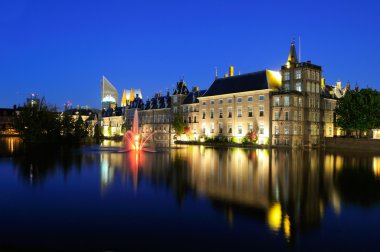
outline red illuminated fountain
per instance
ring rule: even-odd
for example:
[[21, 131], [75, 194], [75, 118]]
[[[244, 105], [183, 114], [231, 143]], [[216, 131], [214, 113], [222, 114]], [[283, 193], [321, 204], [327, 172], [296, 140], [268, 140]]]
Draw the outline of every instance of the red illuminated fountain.
[[127, 149], [125, 150], [130, 151], [138, 151], [136, 152], [143, 151], [154, 151], [151, 149], [147, 148], [146, 144], [149, 139], [154, 135], [154, 132], [153, 132], [149, 134], [145, 137], [140, 133], [139, 134], [139, 130], [138, 113], [135, 109], [132, 124], [132, 130], [129, 130], [125, 133], [124, 138], [125, 145]]

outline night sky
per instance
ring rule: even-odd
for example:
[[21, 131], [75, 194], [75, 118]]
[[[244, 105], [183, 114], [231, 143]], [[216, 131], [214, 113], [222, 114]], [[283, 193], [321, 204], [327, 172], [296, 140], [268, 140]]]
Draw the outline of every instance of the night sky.
[[141, 88], [145, 99], [157, 92], [172, 89], [177, 81], [183, 77], [190, 87], [195, 86], [206, 88], [213, 82], [216, 65], [220, 75], [226, 73], [229, 65], [235, 65], [235, 73], [244, 73], [267, 69], [277, 70], [285, 63], [291, 41], [301, 36], [302, 59], [322, 66], [327, 83], [333, 83], [340, 79], [344, 84], [350, 80], [352, 87], [357, 82], [359, 86], [380, 89], [378, 73], [380, 53], [380, 4], [376, 1], [278, 1], [203, 0], [182, 1], [148, 0], [122, 1], [102, 0], [74, 1], [0, 0], [0, 72], [1, 76], [0, 107], [10, 107], [14, 104], [22, 104], [32, 91], [46, 97], [47, 101], [60, 107], [69, 99], [73, 105], [100, 107], [100, 81], [103, 74], [116, 86], [121, 96], [122, 88]]

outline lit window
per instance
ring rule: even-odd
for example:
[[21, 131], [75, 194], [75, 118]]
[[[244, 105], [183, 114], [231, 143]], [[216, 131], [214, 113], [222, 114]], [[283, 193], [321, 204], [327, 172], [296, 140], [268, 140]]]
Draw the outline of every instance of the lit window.
[[242, 107], [238, 107], [237, 110], [237, 117], [242, 117]]
[[274, 106], [279, 106], [280, 104], [280, 98], [279, 97], [275, 97], [274, 100]]
[[297, 82], [296, 85], [296, 91], [302, 92], [302, 89], [301, 82]]
[[264, 107], [265, 106], [261, 105], [259, 107], [259, 116], [262, 117], [264, 116]]
[[288, 135], [289, 133], [289, 126], [285, 126], [284, 129], [284, 134]]
[[265, 124], [261, 123], [259, 125], [259, 134], [264, 134], [264, 125]]
[[275, 125], [275, 130], [274, 131], [275, 135], [278, 135], [279, 133], [279, 126], [277, 125]]
[[228, 123], [228, 127], [227, 125], [228, 129], [228, 133], [231, 134], [232, 134], [232, 123]]
[[250, 122], [248, 124], [248, 132], [252, 132], [253, 130], [253, 124], [254, 123]]
[[289, 72], [285, 72], [284, 75], [284, 80], [286, 81], [290, 80], [290, 73]]
[[279, 111], [275, 111], [274, 114], [274, 120], [279, 120]]
[[248, 117], [253, 117], [253, 108], [254, 107], [250, 106], [248, 108]]
[[288, 121], [289, 119], [289, 113], [287, 110], [285, 113], [285, 120]]
[[290, 97], [286, 96], [284, 98], [284, 106], [289, 106], [289, 98]]
[[238, 133], [239, 135], [243, 134], [242, 127], [242, 123], [238, 123]]
[[285, 83], [283, 88], [285, 91], [289, 91], [290, 89], [290, 85], [288, 82], [286, 85]]
[[296, 79], [301, 79], [301, 70], [296, 70], [295, 73]]

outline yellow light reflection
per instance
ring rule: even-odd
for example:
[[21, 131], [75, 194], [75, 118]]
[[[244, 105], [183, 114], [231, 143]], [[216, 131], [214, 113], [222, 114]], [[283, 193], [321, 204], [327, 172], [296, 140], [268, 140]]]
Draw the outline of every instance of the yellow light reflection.
[[279, 202], [275, 202], [269, 210], [268, 212], [267, 221], [270, 229], [273, 231], [277, 232], [281, 228], [282, 214], [281, 205]]
[[373, 160], [373, 170], [374, 174], [376, 177], [380, 177], [380, 157], [374, 157]]
[[284, 233], [287, 240], [289, 241], [291, 236], [291, 224], [289, 216], [286, 214], [284, 218], [283, 224], [284, 228]]

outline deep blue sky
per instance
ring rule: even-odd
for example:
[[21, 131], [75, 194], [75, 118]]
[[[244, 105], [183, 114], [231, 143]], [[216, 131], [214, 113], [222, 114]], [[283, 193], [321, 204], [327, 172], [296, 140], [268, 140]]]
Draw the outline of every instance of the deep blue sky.
[[190, 87], [194, 85], [207, 88], [214, 79], [214, 69], [217, 65], [220, 75], [226, 72], [229, 65], [234, 65], [237, 72], [246, 73], [266, 68], [275, 70], [285, 63], [292, 38], [302, 37], [302, 60], [310, 60], [316, 64], [322, 65], [327, 82], [332, 83], [339, 80], [380, 89], [379, 75], [380, 41], [380, 4], [375, 1], [284, 1], [196, 0], [188, 1], [172, 0], [98, 1], [94, 0], [82, 1], [57, 0], [53, 1], [25, 0], [0, 0], [0, 72], [1, 76], [0, 107], [10, 107], [14, 104], [21, 104], [30, 93], [35, 92], [47, 99], [49, 103], [61, 106], [69, 99], [75, 105], [87, 105], [100, 108], [100, 80], [103, 74], [114, 84], [121, 94], [123, 88], [142, 88], [144, 99], [157, 91], [173, 88], [176, 82], [183, 76]]

